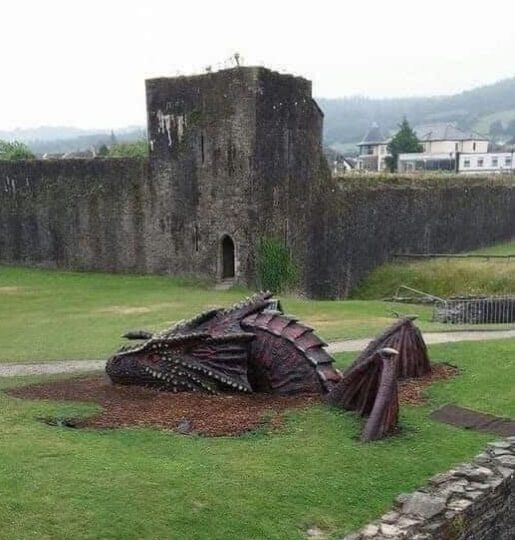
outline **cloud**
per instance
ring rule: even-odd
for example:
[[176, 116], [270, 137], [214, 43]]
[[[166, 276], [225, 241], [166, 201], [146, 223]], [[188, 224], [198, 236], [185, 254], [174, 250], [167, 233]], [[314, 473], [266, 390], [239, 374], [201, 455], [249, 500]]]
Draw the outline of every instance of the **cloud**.
[[121, 2], [92, 0], [83, 5], [61, 0], [19, 0], [2, 6], [3, 27], [0, 37], [3, 83], [0, 87], [0, 130], [41, 125], [70, 125], [108, 128], [145, 123], [144, 78], [202, 71], [208, 65], [219, 66], [237, 50], [248, 64], [265, 64], [270, 67], [303, 75], [313, 80], [315, 95], [332, 97], [356, 94], [376, 96], [421, 95], [450, 93], [514, 75], [512, 59], [515, 52], [515, 35], [511, 27], [515, 12], [515, 6], [509, 1], [490, 1], [486, 13], [460, 2], [435, 0], [427, 4], [403, 0], [357, 2], [264, 0], [260, 2], [221, 0], [217, 2], [185, 2], [154, 0]]

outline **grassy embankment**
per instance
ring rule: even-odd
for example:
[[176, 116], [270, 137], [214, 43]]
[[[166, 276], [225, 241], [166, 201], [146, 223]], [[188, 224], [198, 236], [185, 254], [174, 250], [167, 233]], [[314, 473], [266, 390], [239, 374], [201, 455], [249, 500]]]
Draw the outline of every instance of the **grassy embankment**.
[[[376, 299], [392, 297], [400, 286], [405, 285], [441, 297], [446, 297], [460, 295], [476, 295], [511, 294], [515, 293], [515, 258], [507, 259], [452, 259], [439, 258], [423, 261], [401, 260], [386, 264], [373, 271], [352, 294], [353, 299]], [[515, 240], [500, 244], [472, 252], [470, 254], [493, 255], [504, 255], [515, 254]]]

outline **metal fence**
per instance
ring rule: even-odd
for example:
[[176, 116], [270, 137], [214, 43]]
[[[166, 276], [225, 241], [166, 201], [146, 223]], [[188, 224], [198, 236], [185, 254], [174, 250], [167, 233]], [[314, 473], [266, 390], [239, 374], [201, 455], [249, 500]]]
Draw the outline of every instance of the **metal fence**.
[[515, 295], [505, 295], [503, 296], [487, 297], [440, 299], [434, 302], [433, 315], [433, 321], [438, 322], [452, 324], [508, 324], [515, 323]]

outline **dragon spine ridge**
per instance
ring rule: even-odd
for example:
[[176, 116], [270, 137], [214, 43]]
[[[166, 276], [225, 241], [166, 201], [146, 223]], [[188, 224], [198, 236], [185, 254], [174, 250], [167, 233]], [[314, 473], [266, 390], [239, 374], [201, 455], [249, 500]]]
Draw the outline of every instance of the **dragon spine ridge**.
[[[285, 315], [271, 306], [277, 307], [270, 292], [260, 292], [226, 309], [214, 309], [206, 311], [186, 321], [181, 321], [169, 329], [152, 335], [142, 343], [128, 348], [124, 347], [108, 361], [106, 370], [113, 381], [123, 384], [141, 384], [173, 391], [185, 390], [217, 392], [236, 389], [242, 391], [268, 391], [280, 393], [312, 392], [325, 393], [341, 376], [332, 366], [333, 359], [323, 350], [325, 342], [316, 336], [310, 327], [300, 324], [296, 318]], [[141, 338], [149, 333], [140, 331], [128, 333], [128, 337]]]

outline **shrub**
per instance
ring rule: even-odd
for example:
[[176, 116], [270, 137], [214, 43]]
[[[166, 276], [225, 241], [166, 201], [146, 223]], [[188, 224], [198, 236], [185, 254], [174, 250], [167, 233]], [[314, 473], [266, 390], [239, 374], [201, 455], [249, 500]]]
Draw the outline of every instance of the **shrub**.
[[275, 238], [263, 238], [258, 242], [257, 263], [257, 272], [258, 284], [261, 289], [269, 290], [275, 293], [280, 293], [295, 286], [298, 278], [298, 270], [293, 260], [287, 247]]
[[114, 144], [110, 147], [108, 149], [107, 157], [148, 157], [148, 144], [146, 139], [141, 139], [136, 141], [132, 142]]
[[9, 142], [0, 140], [0, 160], [18, 160], [33, 159], [36, 157], [32, 152], [27, 145], [17, 141]]

